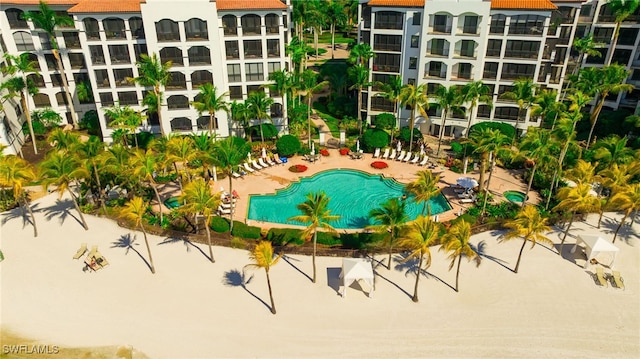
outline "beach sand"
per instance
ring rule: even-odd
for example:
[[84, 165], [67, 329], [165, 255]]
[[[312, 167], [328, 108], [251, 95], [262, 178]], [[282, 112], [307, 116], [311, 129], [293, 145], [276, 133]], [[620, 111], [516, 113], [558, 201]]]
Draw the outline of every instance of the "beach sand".
[[[0, 247], [6, 259], [0, 263], [2, 330], [61, 347], [96, 347], [130, 345], [152, 358], [445, 358], [636, 358], [640, 356], [640, 265], [640, 246], [637, 229], [626, 227], [616, 244], [620, 249], [615, 266], [625, 279], [626, 290], [598, 287], [590, 274], [594, 268], [583, 269], [584, 260], [579, 249], [574, 256], [569, 250], [576, 238], [569, 236], [561, 257], [554, 248], [526, 246], [518, 274], [512, 272], [522, 240], [498, 243], [499, 231], [472, 236], [471, 243], [486, 242], [487, 257], [477, 269], [473, 262], [462, 261], [459, 293], [454, 292], [455, 270], [449, 272], [446, 254], [432, 247], [433, 264], [419, 282], [419, 304], [411, 301], [415, 277], [396, 257], [392, 270], [376, 265], [376, 292], [371, 299], [355, 283], [344, 298], [338, 295], [341, 258], [317, 257], [318, 283], [311, 282], [311, 257], [290, 255], [270, 271], [277, 315], [271, 315], [264, 271], [242, 269], [249, 262], [247, 250], [214, 247], [215, 264], [208, 261], [208, 247], [149, 235], [156, 273], [152, 275], [143, 258], [148, 258], [142, 234], [119, 227], [110, 220], [86, 215], [89, 231], [83, 229], [67, 196], [60, 201], [56, 192], [35, 202], [40, 237], [34, 238], [31, 226], [24, 223], [18, 209], [1, 215]], [[83, 241], [90, 248], [96, 244], [110, 265], [94, 273], [82, 272], [82, 260], [71, 259]], [[586, 223], [576, 223], [572, 234], [597, 233], [610, 240], [619, 215], [607, 214], [601, 231]], [[129, 238], [136, 239], [131, 249], [117, 247]], [[561, 240], [556, 232], [549, 235], [557, 245]], [[380, 255], [375, 259], [385, 262], [386, 256]]]

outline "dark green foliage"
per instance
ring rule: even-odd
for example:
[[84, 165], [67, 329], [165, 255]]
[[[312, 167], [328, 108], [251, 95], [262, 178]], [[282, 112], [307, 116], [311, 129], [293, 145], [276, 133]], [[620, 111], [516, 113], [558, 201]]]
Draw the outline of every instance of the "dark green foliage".
[[[456, 157], [461, 157], [464, 151], [464, 145], [463, 145], [458, 142], [454, 142], [456, 141], [452, 142], [451, 143], [451, 149], [456, 155]], [[471, 153], [470, 151], [469, 153]]]
[[332, 116], [336, 117], [341, 118], [345, 116], [357, 116], [357, 98], [354, 96], [351, 97], [347, 96], [335, 96], [335, 98], [327, 104], [327, 109]]
[[[40, 120], [32, 119], [32, 125], [34, 133], [37, 136], [41, 136], [45, 134], [46, 134], [47, 130], [45, 126]], [[22, 127], [23, 134], [28, 135], [30, 134], [28, 124], [25, 120]]]
[[[404, 142], [408, 142], [410, 138], [411, 134], [411, 131], [409, 127], [405, 127], [400, 130], [400, 132], [398, 136], [399, 139]], [[414, 142], [418, 140], [423, 138], [423, 136], [419, 129], [415, 128], [414, 127], [413, 134], [413, 140]]]
[[242, 222], [234, 221], [233, 229], [232, 231], [232, 235], [235, 236], [246, 239], [256, 239], [260, 238], [260, 234], [261, 228], [253, 226], [249, 226]]
[[85, 113], [80, 121], [79, 125], [81, 129], [86, 129], [89, 134], [102, 138], [101, 130], [99, 122], [98, 112], [94, 110], [90, 110]]
[[317, 241], [318, 244], [320, 244], [328, 246], [338, 246], [342, 245], [342, 243], [341, 238], [338, 237], [334, 234], [329, 233], [325, 232], [318, 232]]
[[288, 157], [293, 155], [297, 153], [301, 148], [301, 144], [298, 138], [292, 135], [283, 135], [276, 143], [276, 147], [279, 155], [284, 157]]
[[[137, 141], [139, 148], [144, 149], [146, 150], [151, 141], [155, 138], [154, 134], [144, 131], [142, 132], [136, 133], [135, 136], [137, 136]], [[132, 138], [132, 141], [128, 143], [135, 143]]]
[[267, 236], [267, 240], [271, 241], [274, 245], [278, 246], [282, 246], [290, 244], [297, 245], [301, 245], [304, 243], [304, 239], [302, 239], [302, 235], [303, 231], [298, 229], [286, 228], [273, 228], [269, 230]]
[[252, 126], [247, 129], [249, 135], [252, 138], [260, 139], [260, 126], [262, 126], [263, 133], [264, 139], [276, 138], [278, 135], [278, 131], [274, 125], [270, 123], [264, 123], [264, 124]]
[[375, 128], [369, 128], [364, 132], [363, 137], [362, 146], [364, 151], [368, 152], [372, 152], [376, 148], [381, 148], [385, 147], [389, 145], [390, 138], [389, 134], [385, 131], [381, 129]]
[[155, 178], [155, 181], [158, 183], [167, 183], [173, 181], [174, 181], [177, 179], [177, 175], [175, 172], [171, 172], [166, 175], [157, 174]]
[[[633, 124], [625, 120], [628, 116], [633, 115], [633, 112], [626, 109], [621, 109], [614, 111], [607, 111], [603, 110], [600, 114], [594, 130], [594, 135], [599, 139], [607, 137], [613, 134], [623, 137], [630, 133], [634, 135], [640, 135], [640, 129]], [[591, 128], [587, 128], [587, 137], [588, 135], [588, 130]]]
[[396, 119], [394, 115], [389, 113], [385, 113], [375, 116], [373, 123], [377, 128], [388, 130], [394, 128], [396, 123]]
[[290, 106], [288, 109], [289, 124], [300, 123], [304, 123], [307, 121], [308, 107], [305, 103], [296, 103], [295, 106], [291, 100], [290, 102]]
[[[229, 222], [227, 219], [217, 216], [212, 216], [210, 224], [210, 228], [214, 231], [219, 233], [223, 233], [228, 232], [230, 227]], [[234, 227], [235, 225], [238, 222], [234, 222]]]
[[485, 128], [494, 129], [498, 129], [502, 133], [509, 138], [513, 138], [515, 134], [515, 130], [514, 126], [506, 123], [496, 122], [481, 122], [471, 126], [469, 134], [471, 134], [476, 131], [480, 131]]

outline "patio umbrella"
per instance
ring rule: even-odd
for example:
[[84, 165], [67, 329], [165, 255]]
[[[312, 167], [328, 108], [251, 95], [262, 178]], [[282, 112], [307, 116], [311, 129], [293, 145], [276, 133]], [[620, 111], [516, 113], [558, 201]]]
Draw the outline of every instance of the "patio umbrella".
[[266, 152], [266, 150], [263, 146], [262, 151], [262, 157], [265, 158], [267, 157]]
[[401, 152], [401, 147], [402, 149], [401, 143], [399, 140], [397, 143], [397, 152]]
[[420, 155], [424, 155], [425, 153], [425, 149], [424, 144], [421, 144], [420, 151]]
[[360, 152], [360, 143], [358, 139], [356, 142], [356, 152]]
[[478, 186], [478, 184], [477, 180], [474, 179], [469, 177], [461, 177], [457, 179], [457, 183], [458, 185], [467, 189], [473, 188], [477, 186]]
[[251, 160], [251, 153], [249, 152], [247, 156], [249, 163]]
[[312, 142], [311, 147], [311, 155], [314, 155], [315, 153], [315, 144], [316, 143]]

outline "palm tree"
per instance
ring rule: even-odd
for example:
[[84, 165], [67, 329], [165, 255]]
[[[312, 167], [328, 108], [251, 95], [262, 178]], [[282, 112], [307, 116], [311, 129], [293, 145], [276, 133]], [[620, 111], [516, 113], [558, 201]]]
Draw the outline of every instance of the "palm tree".
[[302, 73], [306, 65], [307, 52], [312, 49], [302, 40], [300, 40], [300, 37], [293, 37], [290, 42], [285, 48], [285, 53], [290, 57], [292, 64], [292, 68], [299, 73]]
[[[504, 151], [509, 151], [508, 143], [509, 138], [497, 129], [482, 128], [482, 130], [471, 134], [470, 143], [474, 144], [475, 149], [474, 152], [480, 154], [481, 158], [479, 185], [479, 192], [484, 194], [482, 215], [484, 215], [487, 201], [490, 183], [498, 154]], [[491, 159], [489, 166], [489, 176], [486, 182], [486, 189], [484, 182], [484, 174], [489, 157]]]
[[556, 161], [555, 153], [559, 152], [558, 145], [553, 139], [550, 130], [533, 127], [529, 129], [519, 145], [519, 152], [514, 158], [524, 157], [528, 161], [533, 163], [527, 188], [525, 197], [522, 203], [523, 208], [525, 205], [532, 186], [536, 171], [541, 166], [551, 168], [555, 167]]
[[101, 170], [113, 177], [113, 182], [120, 184], [124, 186], [131, 184], [131, 179], [128, 171], [124, 171], [122, 170], [130, 167], [130, 160], [131, 154], [128, 148], [125, 147], [120, 144], [114, 144], [107, 149], [99, 158], [99, 162], [101, 166]]
[[[563, 143], [562, 148], [556, 161], [557, 165], [552, 178], [545, 206], [546, 210], [548, 208], [553, 191], [554, 188], [561, 177], [563, 172], [563, 165], [565, 157], [570, 148], [572, 148], [579, 151], [580, 148], [575, 140], [576, 134], [575, 128], [578, 121], [582, 120], [582, 115], [579, 110], [571, 109], [571, 112], [563, 112], [555, 128], [552, 128], [552, 135], [554, 139], [554, 143]], [[572, 109], [575, 105], [571, 105]]]
[[579, 184], [583, 184], [590, 185], [594, 182], [600, 181], [600, 177], [596, 173], [596, 165], [592, 164], [581, 159], [575, 163], [571, 169], [567, 171], [566, 175], [567, 179], [571, 180]]
[[394, 111], [393, 113], [396, 118], [396, 121], [391, 132], [391, 139], [390, 143], [393, 143], [393, 136], [396, 129], [398, 125], [397, 120], [399, 118], [398, 109], [398, 103], [400, 103], [402, 87], [403, 89], [402, 77], [398, 76], [392, 76], [388, 81], [384, 83], [378, 82], [375, 85], [379, 87], [381, 92], [376, 95], [386, 99], [394, 103]]
[[535, 98], [535, 93], [537, 89], [537, 85], [529, 78], [521, 78], [513, 82], [513, 89], [500, 95], [501, 98], [511, 100], [516, 102], [518, 106], [518, 114], [515, 126], [515, 134], [512, 140], [512, 144], [514, 143], [518, 135], [518, 128], [523, 110], [525, 111], [525, 119], [526, 117], [526, 112], [532, 104]]
[[51, 131], [47, 137], [47, 142], [50, 143], [55, 150], [60, 151], [70, 152], [74, 150], [80, 142], [80, 137], [78, 134], [63, 130], [62, 128], [57, 128]]
[[162, 90], [170, 80], [171, 76], [170, 69], [172, 65], [171, 61], [169, 61], [162, 63], [156, 52], [150, 56], [142, 54], [139, 61], [135, 63], [138, 69], [139, 76], [130, 80], [142, 86], [148, 87], [152, 87], [153, 97], [156, 103], [156, 107], [160, 126], [161, 135], [165, 136], [166, 134], [163, 123], [162, 116], [162, 99], [163, 95]]
[[[455, 291], [459, 292], [459, 278], [460, 266], [463, 255], [470, 261], [478, 255], [469, 244], [469, 240], [471, 235], [471, 226], [469, 222], [462, 220], [453, 225], [442, 239], [443, 243], [440, 249], [450, 253], [449, 257], [451, 260], [449, 270], [451, 270], [455, 264], [456, 258], [458, 259], [456, 277]], [[479, 266], [480, 261], [476, 261], [476, 265]]]
[[263, 121], [265, 119], [270, 119], [271, 117], [268, 111], [273, 104], [274, 100], [266, 95], [263, 91], [251, 92], [246, 100], [246, 104], [251, 117], [258, 119], [259, 123], [261, 140], [262, 145], [264, 146]]
[[28, 72], [39, 75], [37, 71], [37, 61], [30, 61], [30, 54], [26, 53], [16, 56], [7, 53], [3, 56], [8, 64], [1, 70], [11, 75], [18, 73], [20, 73], [19, 80], [15, 79], [7, 81], [7, 85], [4, 84], [0, 85], [0, 90], [6, 86], [8, 87], [9, 92], [20, 93], [21, 104], [24, 111], [33, 145], [34, 153], [38, 155], [35, 136], [33, 128], [30, 109], [28, 105], [27, 97], [29, 94], [33, 95], [38, 93], [38, 89], [27, 77]]
[[210, 260], [213, 264], [215, 261], [213, 254], [211, 240], [210, 225], [211, 217], [215, 212], [221, 202], [220, 193], [212, 194], [209, 186], [202, 178], [198, 178], [185, 186], [184, 191], [179, 200], [185, 204], [179, 208], [180, 210], [186, 213], [195, 214], [197, 224], [197, 217], [201, 216], [204, 218], [210, 255]]
[[313, 274], [312, 281], [316, 284], [316, 266], [317, 232], [320, 227], [330, 232], [336, 233], [336, 230], [328, 223], [340, 219], [340, 216], [331, 214], [332, 211], [328, 208], [330, 198], [323, 192], [322, 191], [315, 193], [308, 193], [306, 196], [306, 201], [297, 205], [297, 209], [303, 214], [291, 217], [287, 220], [308, 224], [307, 229], [302, 233], [305, 238], [313, 237], [313, 254], [312, 258], [313, 268]]
[[429, 202], [430, 199], [436, 196], [441, 192], [441, 188], [437, 187], [441, 178], [439, 174], [435, 174], [429, 170], [423, 170], [416, 173], [418, 179], [406, 185], [406, 191], [415, 196], [415, 201], [418, 203], [423, 202], [423, 208], [422, 215], [430, 216], [431, 212]]
[[[189, 163], [197, 157], [193, 147], [193, 138], [186, 136], [177, 136], [169, 139], [167, 146], [166, 160], [172, 163], [175, 170], [181, 179], [182, 177], [180, 172], [176, 163], [180, 162], [187, 181], [191, 181], [191, 175], [189, 171]], [[179, 182], [182, 191], [182, 178]]]
[[234, 101], [230, 104], [231, 116], [232, 121], [236, 122], [239, 126], [243, 128], [245, 139], [248, 135], [248, 128], [250, 123], [250, 119], [251, 115], [249, 111], [248, 107], [246, 103]]
[[69, 88], [65, 70], [60, 54], [58, 43], [56, 37], [56, 28], [61, 27], [74, 26], [74, 20], [66, 15], [60, 15], [51, 9], [45, 2], [41, 0], [38, 11], [28, 11], [23, 13], [23, 18], [28, 21], [32, 21], [35, 28], [43, 30], [48, 36], [52, 53], [56, 61], [57, 69], [61, 78], [65, 94], [67, 105], [70, 113], [74, 128], [78, 129], [78, 121], [74, 106], [73, 99]]
[[228, 105], [225, 99], [229, 94], [228, 91], [218, 95], [216, 87], [210, 83], [205, 83], [199, 87], [199, 101], [194, 101], [191, 103], [201, 116], [204, 112], [208, 112], [209, 116], [209, 136], [215, 136], [216, 132], [217, 122], [215, 127], [214, 125], [215, 113], [218, 111], [223, 111], [228, 112], [229, 110]]
[[561, 249], [573, 222], [576, 213], [590, 213], [597, 212], [601, 204], [600, 200], [592, 194], [592, 189], [590, 184], [586, 183], [578, 183], [576, 187], [564, 187], [559, 190], [557, 196], [561, 200], [554, 208], [555, 211], [569, 211], [571, 215], [570, 220], [564, 233], [560, 246]]
[[98, 168], [98, 162], [105, 150], [104, 144], [97, 136], [90, 136], [87, 141], [79, 143], [77, 147], [77, 153], [80, 159], [86, 162], [92, 169], [98, 188], [98, 197], [105, 215], [107, 214], [106, 207], [104, 201], [104, 191], [100, 179]]
[[286, 121], [288, 118], [287, 112], [288, 104], [288, 95], [292, 88], [292, 83], [293, 75], [285, 70], [279, 70], [273, 72], [269, 74], [268, 79], [275, 83], [268, 85], [269, 89], [275, 93], [280, 94], [282, 99], [283, 109], [283, 117]]
[[461, 94], [457, 86], [453, 85], [449, 87], [439, 86], [435, 92], [434, 97], [436, 101], [435, 104], [442, 110], [440, 129], [438, 139], [438, 147], [436, 153], [439, 155], [446, 125], [447, 116], [453, 111], [459, 112], [461, 111], [460, 106], [464, 98]]
[[533, 103], [531, 107], [531, 117], [540, 117], [542, 120], [542, 124], [546, 124], [553, 117], [552, 130], [555, 126], [555, 122], [559, 115], [566, 107], [564, 103], [557, 101], [558, 95], [557, 90], [544, 89], [535, 95]]
[[141, 112], [135, 110], [129, 106], [125, 106], [123, 107], [117, 104], [110, 108], [104, 108], [103, 110], [106, 116], [112, 120], [107, 126], [123, 130], [125, 134], [123, 137], [123, 145], [128, 146], [127, 139], [126, 140], [128, 134], [133, 134], [136, 149], [138, 146], [136, 131], [142, 123], [144, 118]]
[[628, 139], [626, 136], [622, 138], [616, 135], [612, 135], [608, 137], [597, 141], [593, 148], [594, 152], [594, 159], [601, 161], [604, 166], [608, 167], [614, 164], [622, 165], [630, 163], [633, 159], [634, 150], [626, 146]]
[[409, 217], [406, 212], [406, 202], [397, 198], [390, 198], [390, 199], [381, 204], [380, 207], [372, 209], [369, 213], [369, 217], [373, 219], [376, 223], [367, 227], [381, 233], [390, 233], [387, 238], [388, 250], [388, 262], [387, 269], [391, 270], [392, 255], [393, 247], [399, 236], [401, 230], [407, 222]]
[[343, 26], [348, 21], [346, 13], [343, 10], [343, 6], [335, 0], [330, 0], [327, 5], [326, 10], [326, 17], [329, 21], [331, 26], [330, 28], [331, 34], [331, 59], [334, 59], [335, 39], [335, 32], [337, 26]]
[[275, 256], [275, 255], [271, 242], [267, 241], [260, 241], [254, 248], [250, 255], [250, 259], [254, 262], [244, 267], [264, 268], [266, 275], [270, 298], [272, 314], [276, 315], [276, 309], [273, 297], [269, 273], [270, 269], [277, 264], [282, 256], [282, 254]]
[[609, 209], [611, 201], [614, 195], [625, 189], [625, 188], [630, 182], [633, 177], [638, 174], [638, 165], [619, 165], [614, 163], [599, 174], [602, 179], [602, 185], [605, 187], [610, 189], [610, 193], [600, 208], [600, 213], [597, 227], [600, 228], [605, 209]]
[[348, 68], [348, 74], [354, 84], [348, 89], [353, 90], [357, 90], [358, 101], [357, 116], [359, 128], [359, 133], [361, 137], [363, 130], [362, 107], [362, 95], [363, 89], [365, 89], [372, 85], [372, 83], [369, 79], [370, 71], [368, 66], [360, 64]]
[[523, 238], [523, 243], [520, 249], [517, 261], [514, 269], [514, 273], [517, 273], [525, 244], [529, 241], [532, 243], [532, 249], [537, 242], [545, 243], [553, 245], [553, 242], [543, 234], [550, 232], [551, 228], [547, 224], [547, 218], [543, 217], [535, 206], [528, 205], [521, 209], [514, 219], [506, 222], [504, 227], [511, 229], [511, 230], [504, 234], [504, 240], [508, 240], [516, 238]]
[[406, 226], [399, 244], [401, 247], [405, 247], [413, 250], [405, 260], [412, 258], [419, 257], [419, 262], [416, 271], [416, 280], [414, 288], [414, 293], [412, 299], [414, 302], [418, 302], [418, 285], [421, 271], [423, 267], [428, 268], [431, 263], [431, 256], [430, 247], [437, 244], [439, 239], [440, 227], [437, 223], [433, 221], [428, 217], [420, 215], [410, 225]]
[[[572, 47], [579, 55], [576, 65], [572, 71], [571, 75], [574, 76], [580, 68], [584, 60], [588, 56], [601, 57], [602, 53], [596, 49], [602, 46], [602, 44], [596, 43], [594, 41], [593, 34], [590, 33], [583, 37], [574, 39]], [[570, 80], [567, 85], [567, 87], [570, 83]]]
[[469, 116], [465, 133], [465, 137], [469, 137], [469, 133], [471, 126], [472, 119], [474, 108], [480, 103], [484, 103], [491, 107], [493, 106], [492, 99], [492, 93], [490, 88], [481, 81], [473, 81], [463, 86], [461, 91], [462, 97], [462, 102], [465, 103], [469, 102], [470, 104], [468, 108]]
[[5, 187], [11, 187], [13, 190], [13, 197], [21, 207], [24, 215], [24, 209], [26, 209], [32, 221], [34, 232], [34, 237], [37, 237], [38, 233], [35, 217], [29, 204], [28, 198], [23, 187], [37, 178], [34, 167], [29, 162], [14, 155], [0, 156], [0, 186]]
[[347, 57], [347, 62], [351, 64], [362, 65], [367, 66], [370, 59], [374, 57], [375, 55], [371, 48], [369, 44], [365, 43], [359, 43], [355, 45], [351, 49], [348, 59]]
[[128, 220], [134, 222], [134, 226], [140, 228], [143, 233], [144, 238], [149, 258], [149, 265], [152, 273], [155, 274], [155, 269], [149, 244], [146, 231], [143, 224], [143, 219], [148, 207], [148, 203], [144, 202], [141, 197], [136, 196], [125, 204], [124, 208], [122, 209], [121, 216]]
[[633, 14], [640, 5], [640, 0], [607, 0], [606, 6], [610, 9], [614, 16], [616, 25], [612, 37], [609, 53], [607, 57], [605, 62], [605, 66], [610, 65], [612, 60], [613, 56], [618, 40], [621, 23], [625, 21], [629, 16]]
[[615, 194], [611, 200], [611, 206], [619, 210], [622, 210], [624, 214], [622, 219], [614, 234], [612, 242], [615, 243], [618, 233], [628, 217], [632, 212], [640, 209], [640, 183], [635, 183], [626, 186], [623, 190]]
[[160, 224], [163, 223], [162, 203], [154, 176], [159, 168], [159, 157], [151, 150], [144, 151], [139, 149], [132, 154], [131, 161], [131, 169], [132, 175], [136, 178], [138, 182], [147, 183], [149, 187], [151, 187], [154, 192], [158, 204]]
[[429, 103], [427, 93], [427, 83], [423, 83], [416, 86], [411, 84], [406, 85], [401, 91], [400, 96], [400, 102], [403, 106], [407, 106], [411, 109], [410, 122], [410, 131], [409, 152], [412, 152], [413, 136], [415, 124], [416, 111], [417, 109], [426, 120], [428, 117], [426, 111], [429, 107]]
[[317, 59], [319, 55], [318, 52], [318, 46], [319, 40], [318, 38], [319, 32], [326, 23], [328, 19], [325, 17], [326, 13], [322, 11], [323, 3], [317, 0], [308, 0], [305, 13], [305, 24], [312, 28], [313, 32], [315, 53], [315, 58]]
[[312, 100], [313, 94], [318, 92], [325, 88], [329, 83], [328, 81], [322, 81], [318, 83], [317, 79], [318, 77], [314, 71], [310, 70], [305, 70], [300, 76], [301, 84], [301, 94], [306, 97], [307, 102], [308, 128], [307, 130], [308, 134], [308, 146], [311, 147], [311, 118]]
[[85, 230], [88, 230], [88, 227], [81, 210], [80, 210], [76, 196], [70, 186], [75, 182], [79, 189], [79, 180], [90, 176], [86, 168], [82, 166], [80, 161], [77, 157], [64, 152], [56, 151], [51, 151], [39, 165], [43, 188], [46, 190], [50, 184], [56, 186], [60, 197], [62, 196], [65, 191], [68, 191], [72, 198], [73, 203], [80, 217], [82, 223]]

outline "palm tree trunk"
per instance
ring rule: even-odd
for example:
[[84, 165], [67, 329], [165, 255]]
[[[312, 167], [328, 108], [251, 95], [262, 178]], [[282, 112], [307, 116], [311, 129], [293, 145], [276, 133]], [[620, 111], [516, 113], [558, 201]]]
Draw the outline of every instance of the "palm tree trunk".
[[154, 93], [156, 97], [157, 103], [157, 113], [159, 122], [160, 132], [162, 137], [165, 137], [166, 135], [163, 124], [162, 116], [162, 112], [161, 95], [159, 86], [154, 86]]
[[442, 120], [439, 133], [438, 145], [437, 152], [436, 152], [438, 156], [440, 155], [440, 151], [445, 128], [447, 111], [446, 109], [443, 109]]
[[360, 136], [362, 136], [363, 127], [362, 120], [362, 116], [361, 112], [362, 106], [362, 87], [359, 87], [358, 90], [358, 107], [357, 111], [359, 131]]
[[625, 222], [628, 216], [631, 212], [630, 210], [626, 211], [621, 221], [614, 234], [614, 236], [612, 242], [614, 244], [617, 237], [619, 231]]
[[531, 172], [529, 182], [528, 180], [528, 185], [527, 190], [525, 194], [525, 198], [523, 200], [521, 207], [523, 207], [526, 205], [528, 197], [528, 195], [531, 189], [534, 177], [537, 167], [537, 162], [534, 162], [534, 165]]
[[552, 177], [552, 179], [549, 190], [549, 193], [546, 200], [545, 209], [548, 209], [550, 202], [550, 200], [552, 196], [553, 190], [555, 186], [554, 185], [558, 174], [558, 170], [557, 168], [554, 172], [554, 174]]
[[492, 159], [490, 164], [489, 175], [489, 176], [487, 180], [487, 185], [485, 191], [485, 195], [483, 203], [483, 208], [481, 214], [483, 216], [485, 215], [486, 205], [488, 200], [489, 194], [490, 180], [491, 180], [494, 167], [495, 166], [496, 156], [491, 153], [492, 155]]
[[308, 143], [309, 149], [311, 146], [311, 94], [309, 93], [307, 94], [308, 100]]
[[333, 61], [334, 57], [335, 37], [335, 24], [333, 21], [331, 24], [331, 58]]
[[97, 167], [95, 161], [92, 160], [92, 162], [94, 173], [99, 190], [98, 196], [104, 214], [107, 215], [107, 212], [104, 199], [104, 195], [100, 180], [98, 173]]
[[270, 299], [271, 305], [271, 310], [272, 314], [276, 315], [276, 310], [272, 292], [272, 289], [270, 281], [269, 271], [265, 268], [266, 275], [269, 292]]
[[314, 42], [315, 52], [315, 56], [316, 60], [317, 60], [319, 56], [318, 51], [318, 31], [316, 27], [314, 27], [313, 30]]
[[482, 193], [484, 189], [485, 185], [484, 183], [485, 181], [486, 172], [487, 158], [487, 154], [482, 152], [481, 157], [480, 167], [479, 182], [479, 192]]
[[[33, 128], [32, 122], [31, 115], [26, 99], [25, 91], [27, 91], [25, 88], [21, 93], [21, 99], [22, 107], [24, 110], [25, 115], [29, 129], [35, 155], [36, 154], [38, 154], [37, 147], [36, 139]], [[25, 87], [26, 85], [26, 80], [24, 80], [25, 82]]]
[[[455, 291], [458, 292], [459, 290], [459, 276], [460, 268], [462, 257], [461, 253], [458, 257], [457, 270], [456, 274]], [[516, 271], [517, 273], [517, 270]]]
[[213, 255], [211, 239], [211, 235], [209, 225], [210, 216], [206, 216], [205, 219], [205, 227], [207, 235], [208, 244], [209, 248], [210, 260], [212, 263], [215, 263], [215, 260]]
[[209, 115], [209, 135], [210, 137], [213, 136], [213, 124], [214, 114], [210, 112]]
[[523, 250], [527, 241], [523, 237], [523, 242], [521, 247], [519, 253], [515, 268], [514, 269], [514, 273], [518, 273], [519, 266], [521, 259], [521, 255], [522, 257]]
[[33, 223], [34, 233], [34, 237], [36, 237], [38, 236], [38, 232], [37, 228], [36, 221], [35, 217], [29, 204], [24, 195], [22, 196], [23, 206], [24, 207], [26, 208], [27, 212], [31, 218]]
[[263, 126], [263, 119], [261, 118], [259, 118], [259, 125], [260, 129], [261, 143], [264, 148], [264, 143]]
[[607, 56], [604, 66], [608, 66], [612, 64], [611, 63], [615, 49], [618, 40], [620, 27], [621, 23], [620, 22], [616, 22], [616, 24], [611, 43], [611, 45], [609, 48], [610, 50]]
[[390, 144], [394, 143], [393, 142], [394, 137], [394, 133], [396, 129], [397, 125], [398, 120], [399, 122], [398, 109], [397, 100], [394, 100], [394, 113], [395, 119], [394, 117], [394, 122], [393, 126], [391, 130], [391, 137]]
[[609, 203], [612, 196], [612, 194], [611, 193], [607, 199], [606, 199], [605, 203], [601, 206], [599, 216], [597, 227], [598, 229], [601, 227], [601, 223], [603, 216], [605, 207], [606, 208], [608, 208]]
[[608, 93], [604, 93], [600, 95], [601, 99], [598, 103], [592, 114], [590, 119], [591, 121], [591, 126], [585, 149], [589, 149], [591, 142], [592, 137], [598, 118], [601, 111], [605, 102]]
[[409, 148], [409, 152], [413, 151], [412, 150], [413, 138], [413, 131], [415, 124], [415, 106], [414, 106], [411, 111], [410, 122], [410, 131]]
[[140, 221], [139, 227], [140, 225], [141, 230], [143, 233], [144, 238], [146, 246], [148, 253], [149, 259], [149, 263], [152, 274], [155, 274], [155, 268], [153, 262], [152, 255], [150, 249], [149, 243], [147, 238], [147, 234], [141, 222]]
[[163, 219], [162, 204], [161, 199], [157, 188], [155, 184], [152, 182], [150, 182], [150, 185], [154, 192], [159, 205], [159, 210], [160, 218], [159, 216], [160, 221], [160, 225], [161, 227], [163, 223]]
[[313, 273], [312, 282], [315, 283], [316, 283], [316, 260], [317, 240], [317, 230], [314, 231], [313, 242], [313, 252], [312, 259]]
[[518, 111], [518, 115], [516, 119], [514, 137], [513, 136], [511, 145], [513, 146], [518, 136], [518, 127], [520, 120], [520, 114], [522, 111], [522, 107], [519, 106]]
[[73, 203], [75, 208], [79, 214], [82, 224], [85, 230], [88, 230], [88, 226], [83, 215], [81, 210], [80, 209], [78, 204], [77, 199], [73, 192], [69, 187], [68, 189], [67, 189], [70, 194], [72, 198]]
[[567, 227], [564, 232], [564, 234], [559, 247], [559, 255], [561, 255], [563, 246], [566, 238], [574, 220], [575, 214], [575, 212], [571, 212], [571, 215], [570, 220]]
[[421, 253], [419, 260], [419, 264], [417, 269], [416, 272], [416, 279], [414, 287], [414, 293], [412, 299], [413, 302], [417, 302], [419, 301], [418, 296], [418, 285], [420, 276], [420, 272], [422, 268], [423, 258], [423, 254]]
[[[71, 121], [72, 119], [74, 129], [78, 129], [79, 127], [77, 116], [72, 98], [63, 64], [61, 60], [60, 54], [58, 49], [54, 48], [53, 47], [52, 52], [54, 56], [63, 85], [65, 93], [65, 97], [68, 103], [68, 108], [71, 114]], [[56, 44], [55, 39], [50, 44]]]
[[[233, 203], [233, 199], [231, 200], [232, 204], [230, 212], [230, 226], [229, 233], [230, 237], [232, 235], [233, 227], [233, 218], [234, 210]], [[228, 175], [229, 183], [229, 187], [230, 193], [233, 193], [232, 179], [232, 175]], [[231, 167], [227, 174], [231, 174], [232, 170], [232, 168]]]

